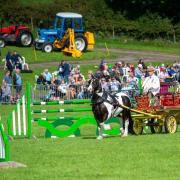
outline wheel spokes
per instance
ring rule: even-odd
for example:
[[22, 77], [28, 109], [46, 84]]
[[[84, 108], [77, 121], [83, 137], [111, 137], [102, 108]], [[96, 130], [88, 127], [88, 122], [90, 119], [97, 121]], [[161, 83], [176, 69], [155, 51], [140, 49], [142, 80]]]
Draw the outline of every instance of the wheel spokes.
[[170, 133], [174, 133], [176, 130], [176, 121], [174, 117], [173, 116], [169, 118], [168, 125], [169, 131]]

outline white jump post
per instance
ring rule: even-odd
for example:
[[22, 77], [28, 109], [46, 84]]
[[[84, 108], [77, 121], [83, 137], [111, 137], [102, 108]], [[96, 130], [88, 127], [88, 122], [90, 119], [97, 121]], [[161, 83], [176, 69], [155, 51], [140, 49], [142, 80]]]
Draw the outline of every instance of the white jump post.
[[9, 161], [9, 143], [7, 135], [5, 134], [3, 125], [0, 119], [0, 162], [7, 161]]
[[26, 83], [26, 86], [25, 93], [18, 101], [14, 109], [8, 118], [8, 135], [12, 136], [13, 137], [23, 137], [21, 138], [28, 137], [28, 138], [32, 137], [31, 118], [31, 87], [30, 83]]

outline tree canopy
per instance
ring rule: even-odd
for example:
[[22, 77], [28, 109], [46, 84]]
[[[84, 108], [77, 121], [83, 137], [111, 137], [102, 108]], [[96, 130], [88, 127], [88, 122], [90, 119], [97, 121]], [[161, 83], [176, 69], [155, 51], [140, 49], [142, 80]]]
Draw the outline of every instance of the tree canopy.
[[34, 26], [38, 26], [38, 22], [41, 20], [47, 20], [49, 24], [52, 24], [54, 16], [58, 12], [76, 12], [82, 14], [84, 18], [85, 26], [88, 31], [92, 31], [99, 35], [103, 37], [110, 36], [125, 36], [132, 37], [138, 39], [148, 39], [146, 38], [154, 39], [159, 38], [170, 39], [170, 40], [176, 37], [176, 40], [180, 39], [180, 1], [174, 0], [159, 0], [161, 1], [153, 0], [97, 0], [53, 0], [49, 1], [31, 0], [26, 0], [25, 4], [23, 0], [5, 0], [7, 1], [0, 0], [1, 5], [0, 8], [0, 16], [1, 22], [6, 22], [6, 24], [16, 23], [30, 24], [31, 20], [33, 20]]

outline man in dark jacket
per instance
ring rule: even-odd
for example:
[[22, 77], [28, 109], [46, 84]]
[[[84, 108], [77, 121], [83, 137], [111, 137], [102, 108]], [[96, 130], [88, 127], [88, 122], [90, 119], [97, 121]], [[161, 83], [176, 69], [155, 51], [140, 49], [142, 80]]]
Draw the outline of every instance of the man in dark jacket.
[[8, 51], [7, 55], [6, 56], [6, 66], [7, 68], [10, 72], [10, 76], [12, 76], [13, 67], [12, 56], [12, 52]]
[[64, 63], [64, 72], [63, 72], [65, 83], [67, 83], [68, 85], [69, 81], [69, 77], [71, 70], [72, 69], [70, 64], [65, 62]]
[[21, 70], [22, 70], [22, 63], [21, 65], [22, 57], [15, 51], [14, 51], [12, 56], [12, 60], [15, 67]]
[[65, 64], [64, 60], [62, 60], [59, 65], [58, 68], [58, 80], [61, 82], [64, 78], [64, 62]]

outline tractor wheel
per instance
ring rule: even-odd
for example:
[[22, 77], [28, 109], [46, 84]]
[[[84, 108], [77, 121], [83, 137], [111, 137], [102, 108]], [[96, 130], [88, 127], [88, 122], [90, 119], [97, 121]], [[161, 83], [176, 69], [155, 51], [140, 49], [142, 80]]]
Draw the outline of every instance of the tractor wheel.
[[88, 43], [86, 37], [83, 37], [85, 36], [81, 34], [77, 34], [76, 36], [75, 34], [75, 40], [76, 48], [79, 50], [84, 52], [85, 51], [86, 51]]
[[53, 48], [53, 47], [51, 43], [45, 43], [42, 48], [43, 51], [47, 53], [48, 53], [52, 52]]
[[27, 31], [21, 31], [18, 36], [17, 41], [17, 42], [20, 46], [27, 47], [31, 46], [33, 42], [33, 37], [31, 32]]
[[35, 50], [42, 50], [42, 44], [35, 42], [34, 45]]
[[177, 130], [177, 121], [174, 115], [169, 115], [165, 118], [164, 125], [166, 134], [167, 133], [171, 133], [172, 134], [176, 132]]
[[133, 130], [134, 134], [138, 135], [142, 134], [143, 130], [143, 126], [141, 121], [137, 120], [133, 121]]
[[[150, 126], [151, 133], [154, 133], [152, 134], [157, 133], [161, 133], [162, 132], [162, 128], [164, 127], [160, 126]], [[151, 119], [151, 123], [154, 123], [154, 119]]]
[[5, 47], [5, 43], [6, 44], [4, 39], [2, 38], [0, 38], [0, 48], [1, 48]]

